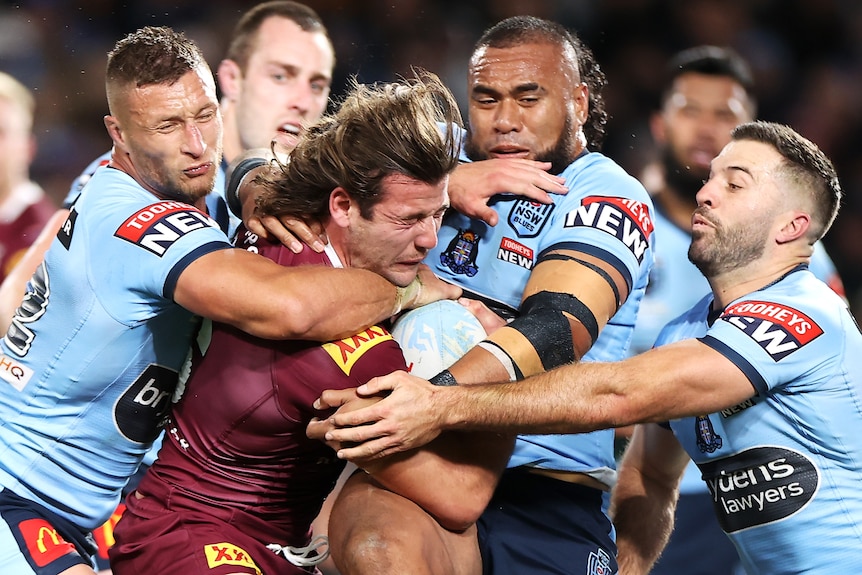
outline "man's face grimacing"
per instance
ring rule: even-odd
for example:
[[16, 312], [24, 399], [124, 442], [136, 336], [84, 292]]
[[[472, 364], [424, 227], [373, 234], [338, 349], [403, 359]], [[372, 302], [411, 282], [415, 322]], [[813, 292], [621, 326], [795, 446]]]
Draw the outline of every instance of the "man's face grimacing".
[[303, 31], [294, 21], [281, 17], [271, 17], [264, 21], [258, 32], [245, 70], [241, 72], [236, 102], [240, 142], [244, 149], [268, 148], [274, 139], [284, 152], [292, 151], [305, 127], [318, 119], [326, 110], [335, 58], [330, 42], [324, 33]]
[[131, 175], [159, 197], [179, 200], [193, 204], [212, 191], [221, 157], [222, 123], [212, 75], [208, 68], [200, 67], [185, 74], [173, 84], [154, 84], [137, 87], [132, 84], [122, 88], [117, 97], [117, 116], [107, 116], [105, 120], [119, 153], [127, 153], [130, 163]]
[[370, 218], [366, 219], [360, 212], [358, 204], [341, 188], [333, 192], [330, 201], [331, 218], [338, 224], [341, 241], [332, 238], [334, 246], [345, 266], [363, 268], [377, 273], [396, 285], [406, 286], [414, 279], [421, 263], [430, 249], [436, 246], [438, 233], [443, 215], [449, 204], [447, 189], [448, 177], [434, 184], [425, 183], [401, 174], [390, 174], [384, 178], [381, 188], [381, 199], [371, 210]]
[[468, 75], [469, 109], [469, 137], [465, 150], [472, 160], [495, 158], [519, 158], [553, 162], [552, 173], [559, 174], [585, 148], [585, 142], [581, 128], [587, 117], [588, 107], [588, 94], [586, 86], [580, 82], [575, 51], [552, 43], [528, 43], [505, 48], [480, 48], [473, 54]]
[[781, 213], [786, 211], [786, 199], [779, 188], [778, 179], [782, 156], [768, 144], [754, 141], [740, 140], [729, 143], [713, 162], [709, 179], [697, 195], [698, 207], [692, 216], [692, 241], [688, 252], [689, 258], [708, 279], [743, 267], [761, 258], [770, 245], [770, 239], [782, 225]]

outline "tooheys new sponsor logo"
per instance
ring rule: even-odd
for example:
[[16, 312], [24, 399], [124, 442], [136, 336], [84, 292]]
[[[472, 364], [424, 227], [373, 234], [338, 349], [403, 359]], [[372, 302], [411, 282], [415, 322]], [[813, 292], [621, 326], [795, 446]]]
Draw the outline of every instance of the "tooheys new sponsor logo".
[[791, 307], [770, 302], [758, 301], [746, 301], [731, 306], [721, 315], [721, 319], [740, 329], [763, 348], [769, 355], [776, 362], [804, 346], [823, 334], [823, 330], [807, 315]]
[[783, 520], [800, 511], [814, 496], [819, 486], [819, 471], [809, 459], [801, 453], [781, 447], [766, 446], [749, 449], [733, 456], [698, 465], [713, 497], [714, 505], [721, 527], [725, 532], [730, 533]]
[[150, 205], [140, 210], [127, 219], [115, 233], [115, 236], [135, 244], [161, 257], [173, 243], [183, 236], [196, 230], [206, 227], [218, 228], [217, 223], [202, 212], [183, 202], [165, 201]]
[[577, 209], [568, 213], [565, 219], [564, 227], [575, 227], [582, 226], [591, 227], [605, 232], [621, 240], [635, 256], [638, 262], [642, 262], [645, 252], [649, 246], [648, 239], [653, 230], [653, 224], [648, 207], [644, 204], [635, 200], [617, 197], [591, 196], [585, 198]]
[[534, 251], [529, 247], [507, 237], [503, 237], [497, 254], [497, 258], [504, 261], [515, 264], [528, 270], [532, 268], [534, 259]]

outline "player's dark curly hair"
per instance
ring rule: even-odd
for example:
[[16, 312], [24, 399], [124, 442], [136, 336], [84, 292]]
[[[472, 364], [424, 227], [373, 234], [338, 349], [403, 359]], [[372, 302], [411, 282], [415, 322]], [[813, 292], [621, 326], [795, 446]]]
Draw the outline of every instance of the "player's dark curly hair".
[[508, 48], [528, 43], [550, 43], [562, 46], [567, 45], [574, 49], [581, 81], [586, 85], [589, 93], [589, 108], [587, 120], [583, 127], [588, 149], [598, 151], [603, 143], [608, 116], [605, 106], [602, 91], [607, 83], [606, 78], [592, 52], [577, 35], [559, 24], [551, 21], [531, 16], [514, 16], [501, 21], [485, 31], [474, 47], [474, 52], [482, 47], [499, 48]]
[[379, 202], [382, 181], [388, 175], [401, 174], [428, 184], [437, 184], [457, 166], [458, 144], [453, 128], [462, 124], [456, 101], [437, 76], [429, 72], [416, 71], [414, 77], [387, 84], [363, 85], [354, 79], [350, 89], [335, 114], [325, 116], [308, 129], [281, 169], [255, 179], [265, 189], [258, 200], [258, 207], [264, 215], [308, 215], [323, 217], [329, 216], [328, 204], [331, 191], [341, 186], [358, 202], [363, 218], [371, 219], [373, 206]]

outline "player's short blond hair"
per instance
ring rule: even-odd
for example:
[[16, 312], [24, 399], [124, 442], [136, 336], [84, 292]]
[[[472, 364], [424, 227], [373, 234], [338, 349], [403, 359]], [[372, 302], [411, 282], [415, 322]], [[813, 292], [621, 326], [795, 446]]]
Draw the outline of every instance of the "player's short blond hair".
[[0, 98], [4, 99], [16, 105], [26, 114], [27, 120], [27, 129], [31, 130], [35, 109], [35, 100], [30, 90], [12, 76], [4, 72], [0, 71]]

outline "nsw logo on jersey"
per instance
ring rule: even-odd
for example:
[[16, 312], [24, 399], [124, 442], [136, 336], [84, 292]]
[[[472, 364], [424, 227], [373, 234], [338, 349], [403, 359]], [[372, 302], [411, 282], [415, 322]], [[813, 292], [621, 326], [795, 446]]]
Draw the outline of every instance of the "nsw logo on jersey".
[[349, 376], [354, 365], [368, 351], [380, 343], [394, 339], [387, 330], [379, 326], [373, 326], [364, 331], [348, 338], [323, 344], [323, 348], [330, 356], [344, 373]]
[[642, 261], [649, 245], [649, 238], [653, 230], [653, 225], [648, 206], [635, 200], [619, 197], [591, 196], [583, 199], [581, 206], [566, 215], [564, 227], [589, 227], [600, 230], [617, 238], [630, 250], [640, 264]]
[[531, 238], [538, 236], [545, 224], [554, 208], [554, 204], [544, 204], [524, 199], [515, 202], [509, 214], [508, 221], [509, 224], [519, 237]]
[[441, 264], [447, 267], [456, 274], [472, 277], [476, 275], [478, 271], [476, 263], [478, 253], [480, 236], [475, 232], [471, 230], [463, 230], [459, 229], [457, 234], [453, 238], [448, 245], [446, 251], [440, 254]]
[[163, 201], [143, 208], [128, 218], [115, 233], [115, 236], [137, 245], [161, 257], [173, 243], [182, 237], [196, 230], [207, 227], [218, 228], [218, 224], [204, 213], [185, 203], [174, 201]]
[[746, 301], [731, 306], [724, 311], [720, 318], [743, 331], [770, 355], [772, 359], [777, 362], [822, 335], [824, 331], [809, 316], [791, 307], [771, 302], [759, 301]]
[[534, 263], [534, 250], [527, 246], [504, 236], [501, 241], [497, 256], [498, 259], [504, 261], [514, 264], [529, 270], [531, 269]]

